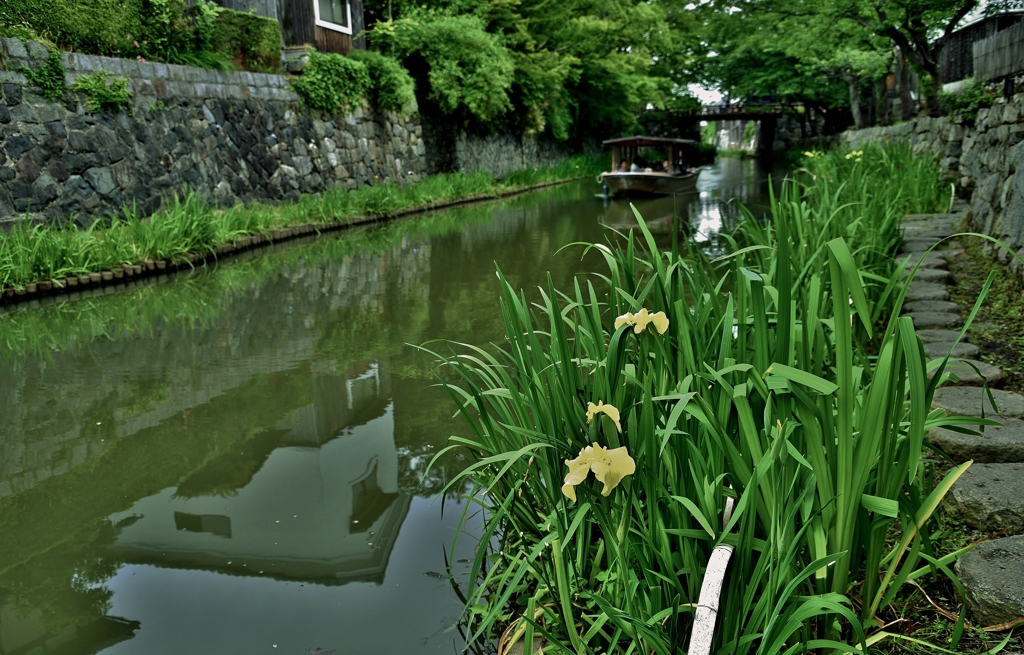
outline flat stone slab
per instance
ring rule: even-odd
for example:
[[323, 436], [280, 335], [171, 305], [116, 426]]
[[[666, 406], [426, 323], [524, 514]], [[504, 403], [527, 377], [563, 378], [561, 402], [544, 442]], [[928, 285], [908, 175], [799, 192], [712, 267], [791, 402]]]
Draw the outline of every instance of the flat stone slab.
[[996, 625], [1024, 616], [1024, 541], [1024, 534], [985, 542], [960, 558], [956, 566], [956, 572], [964, 586], [967, 605], [977, 624], [984, 626]]
[[[914, 275], [913, 280], [919, 280], [925, 282], [947, 282], [951, 277], [950, 271], [933, 268], [919, 268]], [[904, 278], [908, 277], [913, 269], [908, 269], [904, 271]]]
[[[1008, 463], [982, 464], [976, 463], [971, 466], [954, 485], [945, 500], [947, 505], [959, 513], [966, 523], [981, 530], [996, 531], [1009, 527], [1017, 529], [1024, 528], [1024, 463]], [[1024, 587], [1024, 578], [1020, 580]]]
[[949, 300], [949, 294], [945, 285], [936, 283], [914, 280], [910, 284], [906, 297], [906, 300], [914, 301], [919, 300]]
[[987, 392], [981, 387], [954, 386], [936, 389], [931, 407], [945, 409], [947, 414], [965, 416], [981, 416], [983, 410], [986, 417], [994, 416], [1020, 418], [1024, 415], [1024, 396], [1014, 393], [996, 389], [989, 390], [996, 404], [997, 410], [993, 408]]
[[949, 301], [929, 300], [923, 300], [909, 302], [903, 305], [902, 312], [904, 314], [920, 312], [959, 312], [959, 306], [955, 303]]
[[925, 255], [922, 253], [910, 254], [901, 259], [897, 265], [904, 266], [908, 271], [920, 262], [923, 268], [932, 268], [939, 269], [947, 267], [947, 258], [940, 255], [945, 251], [938, 251]]
[[987, 381], [991, 384], [997, 382], [1003, 378], [1003, 372], [996, 367], [986, 363], [975, 360], [968, 360], [958, 359], [949, 361], [946, 366], [944, 372], [954, 373], [958, 377], [958, 382], [948, 381], [947, 384], [980, 385]]
[[924, 343], [939, 342], [949, 342], [956, 341], [959, 337], [959, 331], [954, 330], [936, 329], [923, 329], [915, 331]]
[[907, 314], [912, 320], [916, 329], [958, 327], [963, 324], [963, 320], [959, 314], [948, 312], [916, 312]]
[[957, 233], [951, 226], [929, 224], [923, 225], [918, 228], [908, 228], [904, 230], [904, 240], [931, 239], [936, 241]]
[[916, 239], [904, 239], [901, 249], [901, 253], [924, 253], [934, 246], [938, 240], [933, 238], [920, 238]]
[[944, 342], [936, 341], [923, 344], [925, 353], [929, 358], [943, 358], [949, 353], [950, 347], [954, 347], [950, 357], [963, 359], [975, 357], [980, 351], [978, 347], [972, 344], [965, 342], [960, 342], [953, 346], [953, 342]]
[[931, 221], [942, 220], [958, 222], [964, 218], [963, 214], [954, 213], [952, 214], [908, 214], [903, 217], [903, 223], [919, 223], [923, 221]]
[[[977, 435], [969, 435], [942, 428], [935, 428], [930, 431], [928, 437], [931, 444], [945, 453], [956, 462], [961, 463], [968, 460], [973, 460], [977, 463], [1015, 463], [1024, 462], [1024, 421], [1012, 418], [1001, 418], [1002, 426], [985, 426], [983, 434]], [[980, 432], [980, 427], [972, 428]]]

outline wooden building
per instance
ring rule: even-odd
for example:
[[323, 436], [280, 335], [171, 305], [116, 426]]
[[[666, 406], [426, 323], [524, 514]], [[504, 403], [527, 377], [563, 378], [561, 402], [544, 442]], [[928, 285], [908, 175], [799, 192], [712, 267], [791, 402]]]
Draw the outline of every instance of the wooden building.
[[284, 44], [286, 47], [312, 45], [319, 51], [345, 54], [354, 49], [365, 49], [363, 5], [362, 0], [277, 0]]
[[215, 0], [220, 6], [239, 11], [250, 11], [279, 21], [282, 33], [282, 44], [286, 47], [311, 45], [321, 52], [346, 54], [353, 49], [366, 49], [366, 42], [362, 33], [365, 27], [362, 0]]
[[942, 84], [956, 83], [975, 74], [974, 44], [1021, 23], [1024, 13], [1017, 11], [994, 15], [975, 22], [950, 34], [939, 55], [939, 65]]

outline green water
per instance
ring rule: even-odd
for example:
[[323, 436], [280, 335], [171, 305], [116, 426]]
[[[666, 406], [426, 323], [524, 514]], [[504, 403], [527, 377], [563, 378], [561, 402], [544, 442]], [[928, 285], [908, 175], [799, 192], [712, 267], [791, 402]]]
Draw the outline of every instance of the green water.
[[[598, 265], [573, 249], [554, 254], [567, 242], [606, 240], [610, 228], [629, 228], [632, 215], [626, 203], [602, 201], [595, 183], [576, 183], [501, 201], [319, 239], [134, 288], [37, 308], [15, 308], [0, 315], [0, 655], [59, 653], [157, 654], [454, 653], [463, 644], [456, 623], [463, 608], [446, 575], [446, 559], [463, 569], [468, 539], [453, 554], [449, 549], [461, 506], [457, 491], [440, 500], [437, 493], [465, 461], [457, 453], [426, 471], [432, 455], [463, 429], [434, 380], [432, 359], [410, 346], [441, 338], [484, 344], [501, 338], [496, 263], [512, 283], [532, 290], [550, 275], [558, 286]], [[697, 194], [637, 203], [661, 238], [668, 239], [672, 212], [688, 217], [695, 239], [716, 250], [719, 232], [737, 221], [737, 209], [721, 200], [736, 196], [755, 206], [765, 200], [765, 168], [758, 162], [729, 159], [703, 173]]]

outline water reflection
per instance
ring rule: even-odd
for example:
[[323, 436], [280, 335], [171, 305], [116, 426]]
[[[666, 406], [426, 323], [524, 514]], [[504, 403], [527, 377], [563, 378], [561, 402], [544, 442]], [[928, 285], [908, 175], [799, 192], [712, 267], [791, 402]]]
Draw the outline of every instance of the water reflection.
[[[434, 454], [462, 429], [445, 394], [434, 386], [432, 359], [408, 346], [443, 337], [481, 344], [501, 338], [494, 264], [518, 287], [542, 285], [549, 270], [557, 286], [590, 269], [593, 261], [555, 252], [567, 242], [604, 240], [604, 226], [619, 221], [596, 197], [597, 185], [578, 184], [306, 245], [125, 293], [0, 316], [0, 500], [0, 655], [56, 653], [300, 653], [316, 647], [341, 652], [415, 653], [459, 647], [452, 627], [463, 608], [444, 576], [446, 558], [457, 563], [469, 552], [448, 552], [461, 510], [458, 492], [432, 505], [445, 482], [464, 464], [455, 453], [426, 469]], [[695, 215], [713, 231], [711, 198]], [[656, 217], [667, 201], [641, 207]]]
[[[779, 182], [789, 172], [784, 162], [774, 160], [726, 158], [703, 170], [698, 178], [696, 189], [692, 192], [657, 198], [639, 199], [632, 201], [655, 236], [662, 242], [669, 242], [674, 229], [704, 247], [713, 256], [722, 254], [726, 244], [720, 239], [721, 233], [731, 233], [743, 219], [740, 204], [744, 205], [756, 215], [762, 214], [767, 208], [767, 186], [771, 178]], [[601, 217], [603, 222], [616, 229], [624, 231], [633, 227], [636, 221], [628, 200], [612, 199], [605, 202]]]

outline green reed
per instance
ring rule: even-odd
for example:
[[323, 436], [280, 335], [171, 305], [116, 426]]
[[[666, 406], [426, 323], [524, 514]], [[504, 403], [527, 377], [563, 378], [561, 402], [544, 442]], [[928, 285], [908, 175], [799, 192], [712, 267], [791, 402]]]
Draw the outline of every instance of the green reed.
[[[684, 653], [706, 563], [713, 547], [725, 543], [736, 547], [721, 601], [714, 648], [719, 653], [794, 653], [816, 648], [863, 652], [901, 585], [932, 572], [949, 573], [955, 554], [935, 553], [931, 541], [937, 504], [968, 465], [956, 467], [936, 483], [933, 463], [921, 457], [930, 428], [976, 422], [929, 409], [941, 369], [933, 377], [910, 319], [898, 316], [902, 295], [892, 258], [900, 241], [898, 219], [905, 212], [932, 212], [948, 201], [933, 162], [915, 160], [908, 149], [897, 146], [867, 150], [847, 160], [843, 151], [815, 158], [772, 202], [770, 222], [762, 225], [750, 215], [730, 254], [712, 262], [696, 247], [660, 252], [644, 222], [613, 246], [582, 244], [602, 255], [607, 269], [562, 291], [549, 284], [532, 303], [499, 274], [507, 342], [491, 348], [451, 343], [434, 353], [459, 382], [444, 384], [473, 433], [471, 438], [452, 438], [451, 448], [467, 448], [476, 459], [452, 485], [469, 485], [465, 518], [482, 510], [484, 526], [465, 588], [470, 642], [490, 638], [504, 628], [504, 646], [529, 634], [547, 638], [546, 653]], [[593, 480], [577, 485], [575, 503], [561, 492], [568, 461], [593, 443], [609, 449], [625, 447], [637, 466], [607, 497]], [[667, 314], [668, 330], [614, 328], [615, 317], [644, 309]], [[587, 406], [602, 401], [620, 410], [622, 430], [601, 414], [588, 423]], [[889, 189], [924, 170], [933, 182], [911, 192]], [[721, 521], [727, 497], [737, 502], [728, 526]]]
[[354, 190], [334, 189], [319, 195], [302, 196], [297, 202], [278, 205], [258, 203], [219, 209], [193, 193], [170, 197], [162, 210], [145, 219], [130, 207], [123, 208], [120, 216], [93, 223], [84, 230], [73, 225], [19, 225], [7, 234], [0, 233], [0, 287], [22, 288], [32, 282], [88, 273], [143, 261], [182, 257], [189, 253], [204, 254], [244, 237], [265, 234], [272, 229], [307, 223], [332, 224], [353, 222], [358, 218], [376, 215], [390, 215], [404, 209], [481, 196], [496, 196], [501, 192], [539, 183], [592, 175], [605, 167], [605, 158], [597, 156], [576, 156], [550, 168], [531, 169], [499, 181], [481, 171], [431, 176], [415, 184], [377, 184]]

